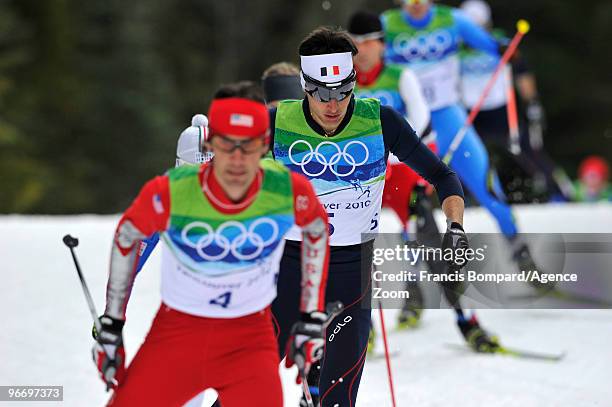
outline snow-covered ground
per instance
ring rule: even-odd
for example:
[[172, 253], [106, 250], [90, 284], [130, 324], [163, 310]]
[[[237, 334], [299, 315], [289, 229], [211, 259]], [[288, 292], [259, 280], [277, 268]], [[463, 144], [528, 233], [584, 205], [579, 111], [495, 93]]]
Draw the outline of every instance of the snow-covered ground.
[[[479, 310], [480, 321], [507, 345], [548, 352], [567, 351], [567, 358], [557, 363], [523, 360], [500, 356], [476, 355], [447, 345], [463, 343], [455, 326], [453, 314], [447, 310], [426, 310], [420, 329], [411, 332], [391, 333], [389, 337], [390, 347], [401, 351], [392, 361], [397, 406], [612, 406], [612, 310]], [[60, 240], [67, 232], [79, 237], [78, 255], [98, 309], [103, 307], [110, 243], [117, 216], [48, 217], [0, 216], [0, 257], [2, 261], [0, 295], [0, 385], [63, 385], [65, 406], [101, 406], [108, 397], [91, 361], [91, 320], [68, 250]], [[612, 205], [549, 205], [516, 207], [517, 217], [523, 232], [612, 233]], [[159, 257], [155, 252], [135, 284], [128, 310], [128, 322], [124, 332], [128, 358], [132, 357], [145, 335], [159, 303]], [[358, 400], [358, 406], [391, 406], [385, 362], [377, 359], [366, 363]], [[482, 209], [470, 209], [466, 215], [466, 227], [473, 232], [495, 232], [495, 223]], [[293, 384], [294, 372], [282, 371], [287, 406], [296, 406], [299, 388]], [[382, 223], [384, 231], [391, 232], [398, 230], [392, 214], [384, 213]], [[385, 310], [387, 325], [394, 325], [394, 310]]]

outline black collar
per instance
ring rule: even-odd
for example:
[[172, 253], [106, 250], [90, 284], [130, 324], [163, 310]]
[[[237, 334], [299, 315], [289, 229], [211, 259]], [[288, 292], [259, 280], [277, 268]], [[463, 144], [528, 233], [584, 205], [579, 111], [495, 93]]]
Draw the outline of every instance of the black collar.
[[[311, 128], [314, 131], [318, 134], [323, 136], [327, 136], [323, 128], [313, 119], [309, 109], [308, 101], [307, 97], [305, 97], [302, 104], [303, 112], [307, 123]], [[354, 95], [351, 95], [351, 99], [348, 106], [346, 114], [342, 121], [334, 133], [334, 135], [339, 134], [348, 124], [352, 117], [354, 109], [355, 103], [355, 99]]]

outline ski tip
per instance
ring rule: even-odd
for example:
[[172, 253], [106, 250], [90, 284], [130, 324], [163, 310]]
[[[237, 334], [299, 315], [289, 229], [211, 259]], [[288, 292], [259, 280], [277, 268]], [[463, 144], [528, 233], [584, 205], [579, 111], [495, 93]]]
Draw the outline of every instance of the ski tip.
[[542, 353], [519, 349], [500, 347], [497, 351], [488, 353], [484, 352], [480, 353], [475, 351], [465, 344], [445, 343], [446, 346], [459, 350], [470, 352], [481, 355], [498, 355], [524, 359], [528, 359], [552, 362], [558, 362], [565, 358], [567, 352], [565, 351], [556, 354], [550, 353]]
[[550, 355], [546, 355], [548, 356], [548, 360], [556, 362], [559, 361], [563, 360], [567, 355], [567, 352], [565, 351], [559, 352], [561, 353]]
[[68, 234], [63, 237], [63, 241], [66, 246], [70, 248], [73, 248], [77, 246], [79, 242], [77, 238], [73, 237], [69, 234]]
[[566, 353], [565, 351], [556, 354], [550, 353], [544, 353], [513, 349], [511, 348], [502, 348], [502, 352], [497, 352], [505, 355], [512, 356], [520, 358], [538, 360], [552, 362], [559, 362], [565, 357]]
[[517, 22], [517, 29], [519, 33], [523, 34], [523, 35], [528, 33], [530, 30], [530, 23], [527, 21], [523, 19], [522, 19]]

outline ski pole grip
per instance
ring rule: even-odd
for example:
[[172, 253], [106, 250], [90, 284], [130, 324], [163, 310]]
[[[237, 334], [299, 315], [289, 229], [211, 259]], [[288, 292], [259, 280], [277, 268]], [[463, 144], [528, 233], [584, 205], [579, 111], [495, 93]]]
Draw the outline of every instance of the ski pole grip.
[[530, 26], [529, 22], [523, 19], [522, 19], [517, 22], [517, 31], [524, 35], [525, 34], [527, 34], [530, 30]]
[[78, 238], [72, 237], [72, 236], [68, 234], [63, 237], [63, 241], [66, 246], [70, 248], [74, 248], [74, 247], [78, 246], [79, 240], [78, 242]]
[[332, 319], [341, 312], [343, 308], [343, 304], [339, 301], [335, 301], [335, 302], [328, 303], [326, 306], [326, 312], [328, 316], [329, 319]]

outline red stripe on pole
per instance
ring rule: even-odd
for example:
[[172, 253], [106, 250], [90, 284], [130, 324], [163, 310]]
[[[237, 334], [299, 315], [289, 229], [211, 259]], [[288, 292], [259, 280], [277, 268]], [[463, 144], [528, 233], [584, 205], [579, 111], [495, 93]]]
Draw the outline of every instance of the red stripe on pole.
[[473, 123], [473, 122], [480, 111], [484, 102], [488, 96], [498, 77], [503, 68], [508, 62], [516, 50], [525, 33], [518, 30], [507, 49], [504, 53], [494, 73], [487, 84], [478, 101], [471, 111], [463, 126], [461, 127], [452, 140], [450, 146], [443, 159], [443, 163], [449, 164], [456, 150], [459, 146], [468, 129]]
[[520, 153], [520, 143], [519, 138], [520, 138], [518, 118], [516, 99], [516, 96], [514, 88], [513, 76], [511, 67], [506, 68], [506, 74], [507, 112], [508, 122], [509, 126], [510, 146], [511, 153], [515, 154], [515, 155]]
[[477, 103], [471, 111], [466, 122], [465, 126], [470, 126], [473, 122], [475, 118], [480, 111], [485, 100], [489, 94], [497, 79], [500, 73], [503, 68], [508, 62], [512, 56], [515, 52], [524, 34], [520, 32], [517, 32], [506, 51], [503, 55], [493, 75], [490, 79], [485, 89], [481, 95]]
[[393, 407], [396, 407], [396, 401], [392, 374], [388, 346], [386, 331], [384, 320], [383, 310], [380, 303], [379, 306], [379, 311], [381, 322], [381, 328], [382, 332], [385, 351], [385, 356], [388, 376]]
[[518, 115], [517, 111], [516, 98], [513, 84], [512, 79], [512, 72], [508, 70], [507, 77], [507, 101], [508, 99], [507, 108], [508, 119], [510, 131], [518, 131]]

